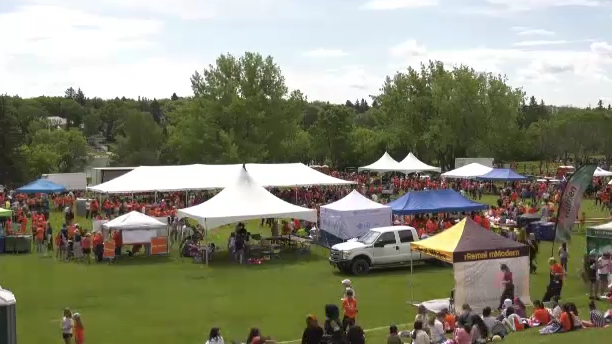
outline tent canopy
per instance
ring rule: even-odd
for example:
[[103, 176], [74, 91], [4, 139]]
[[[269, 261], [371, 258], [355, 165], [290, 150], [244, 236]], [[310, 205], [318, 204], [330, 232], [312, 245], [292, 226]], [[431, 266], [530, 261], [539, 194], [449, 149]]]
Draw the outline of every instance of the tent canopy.
[[399, 172], [403, 172], [404, 168], [386, 152], [377, 161], [369, 165], [360, 167], [359, 166], [358, 171], [363, 171], [384, 172], [391, 172], [395, 171]]
[[455, 178], [462, 179], [460, 178], [468, 179], [482, 176], [492, 171], [493, 168], [476, 163], [471, 163], [461, 167], [441, 174], [442, 177], [451, 178]]
[[352, 192], [340, 200], [320, 207], [320, 229], [342, 240], [359, 237], [363, 235], [372, 228], [390, 226], [392, 212], [390, 207], [375, 202], [362, 195], [358, 191], [354, 190]]
[[436, 172], [441, 173], [441, 168], [432, 166], [426, 164], [421, 161], [411, 152], [399, 163], [403, 167], [403, 172], [407, 173], [426, 172]]
[[216, 195], [204, 203], [178, 211], [178, 218], [194, 218], [207, 229], [216, 228], [228, 224], [242, 221], [265, 218], [295, 218], [313, 222], [317, 222], [317, 213], [315, 209], [309, 209], [297, 206], [284, 201], [270, 193], [254, 180], [247, 171], [247, 167], [243, 165], [234, 171], [233, 175], [237, 177], [232, 185], [229, 185]]
[[390, 209], [388, 206], [375, 202], [364, 196], [356, 190], [353, 191], [341, 199], [335, 202], [325, 205], [321, 206], [322, 209], [326, 209], [338, 211], [352, 211], [361, 210], [384, 209]]
[[469, 218], [465, 218], [453, 227], [431, 237], [411, 244], [412, 249], [435, 257], [439, 259], [450, 263], [491, 259], [514, 258], [529, 255], [529, 248], [525, 245], [504, 237], [482, 227]]
[[63, 186], [46, 179], [39, 179], [32, 182], [15, 190], [19, 193], [24, 193], [28, 194], [37, 193], [50, 193], [63, 192], [67, 189]]
[[600, 167], [597, 167], [594, 173], [594, 177], [607, 177], [612, 176], [612, 172], [608, 171], [605, 170]]
[[513, 170], [505, 168], [496, 168], [483, 175], [477, 177], [477, 179], [486, 180], [505, 180], [509, 181], [522, 180], [527, 180], [528, 178], [513, 171]]
[[393, 213], [405, 215], [430, 213], [449, 212], [477, 211], [487, 209], [487, 205], [474, 202], [464, 197], [460, 194], [450, 189], [443, 189], [441, 190], [431, 190], [410, 192], [395, 200], [386, 205], [392, 208]]
[[8, 217], [12, 216], [12, 212], [11, 210], [3, 209], [5, 208], [0, 208], [0, 217]]
[[168, 225], [154, 218], [136, 211], [132, 211], [128, 213], [123, 215], [103, 224], [102, 227], [109, 229], [123, 230], [138, 229], [149, 229], [164, 228]]
[[42, 175], [42, 178], [63, 186], [68, 190], [87, 190], [87, 177], [85, 173], [58, 173], [56, 174], [48, 174]]
[[[161, 191], [179, 191], [221, 189], [235, 182], [234, 178], [236, 171], [243, 165], [239, 164], [221, 165], [209, 165], [196, 164], [192, 165], [166, 166], [141, 166], [121, 176], [88, 189], [102, 193], [131, 193]], [[246, 164], [250, 176], [260, 185], [267, 187], [289, 187], [319, 185], [348, 185], [356, 183], [332, 177], [300, 163], [289, 163], [287, 164]]]

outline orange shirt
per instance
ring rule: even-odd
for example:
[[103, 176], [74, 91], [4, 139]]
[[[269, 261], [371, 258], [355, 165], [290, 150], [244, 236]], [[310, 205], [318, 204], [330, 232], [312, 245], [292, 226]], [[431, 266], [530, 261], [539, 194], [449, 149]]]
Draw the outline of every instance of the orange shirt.
[[91, 246], [91, 239], [88, 237], [84, 237], [82, 241], [82, 248], [85, 249], [89, 249]]
[[549, 312], [545, 309], [543, 308], [539, 308], [535, 310], [533, 314], [533, 319], [539, 323], [542, 324], [547, 324], [551, 321], [551, 317]]
[[489, 219], [487, 217], [483, 217], [482, 219], [481, 226], [486, 229], [490, 229], [491, 225]]
[[561, 315], [559, 320], [562, 326], [564, 332], [571, 331], [573, 327], [572, 321], [571, 320], [567, 312], [563, 312]]
[[477, 214], [474, 218], [474, 222], [475, 222], [480, 225], [482, 224], [482, 217], [478, 215]]
[[344, 311], [344, 315], [350, 318], [355, 318], [357, 313], [357, 302], [355, 298], [345, 298], [342, 303], [342, 307]]
[[559, 275], [562, 280], [564, 275], [564, 270], [562, 266], [560, 264], [556, 263], [550, 267], [550, 273], [552, 274]]
[[448, 313], [444, 318], [444, 326], [445, 330], [454, 330], [455, 328], [455, 318], [452, 314]]
[[79, 344], [84, 343], [84, 328], [75, 326], [74, 329], [74, 335], [76, 343]]
[[101, 235], [97, 234], [95, 234], [93, 238], [93, 244], [97, 246], [98, 245], [102, 245], [103, 243], [103, 239]]
[[35, 232], [36, 236], [36, 240], [38, 241], [42, 241], [44, 238], [44, 229], [41, 227], [37, 227]]

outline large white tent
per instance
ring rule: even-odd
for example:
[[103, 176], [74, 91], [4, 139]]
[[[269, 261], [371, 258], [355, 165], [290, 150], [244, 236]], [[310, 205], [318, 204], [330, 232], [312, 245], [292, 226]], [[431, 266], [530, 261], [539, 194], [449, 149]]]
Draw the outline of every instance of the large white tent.
[[447, 178], [468, 179], [478, 177], [486, 174], [492, 171], [493, 168], [476, 163], [471, 163], [461, 167], [441, 174], [441, 176]]
[[596, 177], [607, 177], [612, 176], [612, 172], [605, 170], [600, 167], [597, 167], [595, 171], [593, 176]]
[[359, 237], [363, 235], [371, 228], [387, 226], [391, 226], [391, 220], [392, 212], [391, 208], [373, 201], [364, 196], [354, 189], [352, 192], [343, 198], [333, 203], [326, 205], [320, 207], [320, 229], [329, 233], [343, 240]]
[[369, 165], [360, 167], [359, 166], [358, 171], [386, 172], [393, 172], [391, 171], [403, 172], [402, 166], [386, 152], [377, 160], [377, 161]]
[[401, 165], [405, 173], [428, 172], [441, 172], [441, 168], [428, 165], [419, 160], [411, 151], [399, 164]]
[[238, 167], [233, 171], [234, 183], [229, 185], [216, 195], [207, 201], [195, 206], [178, 210], [178, 218], [188, 217], [196, 220], [207, 229], [216, 228], [227, 224], [255, 219], [268, 218], [295, 218], [313, 222], [317, 222], [317, 214], [316, 210], [297, 206], [284, 201], [270, 193], [258, 183], [254, 179], [247, 170], [247, 166]]
[[136, 211], [132, 211], [102, 224], [102, 227], [107, 230], [110, 229], [122, 231], [122, 239], [124, 244], [143, 243], [147, 243], [151, 241], [151, 239], [160, 236], [167, 236], [168, 225], [154, 218]]
[[[242, 165], [238, 164], [224, 165], [209, 165], [196, 164], [192, 165], [166, 166], [141, 166], [121, 176], [102, 184], [88, 188], [90, 190], [102, 193], [133, 193], [159, 191], [181, 191], [215, 189], [221, 189], [234, 182], [233, 177], [235, 173]], [[319, 185], [348, 185], [356, 183], [332, 177], [300, 163], [289, 163], [287, 164], [246, 164], [249, 174], [260, 185], [267, 187], [289, 187]]]

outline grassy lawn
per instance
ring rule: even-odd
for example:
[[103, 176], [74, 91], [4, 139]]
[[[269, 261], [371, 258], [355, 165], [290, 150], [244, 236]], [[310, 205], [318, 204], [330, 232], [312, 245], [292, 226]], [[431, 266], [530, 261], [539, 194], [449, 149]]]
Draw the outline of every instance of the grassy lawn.
[[[342, 292], [340, 281], [345, 278], [327, 264], [327, 250], [315, 247], [310, 255], [284, 256], [278, 261], [255, 265], [237, 266], [220, 254], [210, 267], [194, 264], [189, 260], [179, 258], [175, 251], [172, 257], [141, 257], [127, 258], [113, 265], [65, 263], [34, 255], [0, 255], [0, 285], [15, 292], [18, 302], [18, 343], [60, 343], [60, 319], [63, 308], [68, 307], [82, 314], [88, 343], [203, 343], [212, 326], [220, 327], [225, 338], [244, 342], [250, 327], [259, 327], [263, 333], [281, 342], [300, 338], [306, 315], [311, 313], [323, 318], [323, 306], [327, 303], [338, 303]], [[407, 304], [411, 297], [409, 272], [405, 270], [373, 272], [366, 277], [352, 278], [359, 297], [359, 323], [366, 329], [398, 324], [400, 328], [409, 328], [414, 320], [415, 309]], [[448, 297], [453, 281], [451, 269], [424, 265], [414, 268], [414, 298], [420, 300]], [[585, 250], [585, 239], [577, 234], [570, 244], [570, 278], [564, 286], [563, 297], [579, 305], [585, 318], [587, 302], [586, 289], [579, 277], [580, 259]], [[602, 343], [609, 341], [612, 329], [599, 330], [583, 330], [565, 335], [540, 336], [534, 331], [511, 335], [505, 343], [574, 343], [581, 340]], [[538, 260], [540, 268], [531, 281], [532, 300], [542, 298], [548, 279], [546, 261], [552, 246], [543, 242]], [[368, 331], [368, 343], [383, 343], [386, 339], [386, 329]], [[595, 208], [591, 200], [583, 206], [589, 217], [604, 217], [604, 213]], [[247, 227], [252, 232], [270, 233], [265, 228], [259, 229], [259, 222], [251, 222]], [[217, 239], [223, 248], [228, 229], [220, 230]], [[61, 219], [60, 214], [53, 214], [53, 226], [58, 229]], [[493, 203], [495, 197], [485, 197], [484, 202]], [[83, 225], [86, 219], [77, 219]]]

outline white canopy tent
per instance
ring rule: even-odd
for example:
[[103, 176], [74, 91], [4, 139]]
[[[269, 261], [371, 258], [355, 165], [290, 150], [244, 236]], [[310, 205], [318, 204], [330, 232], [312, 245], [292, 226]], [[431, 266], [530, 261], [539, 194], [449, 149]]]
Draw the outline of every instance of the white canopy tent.
[[[317, 222], [317, 213], [315, 209], [310, 209], [297, 206], [284, 201], [270, 193], [252, 178], [245, 165], [234, 170], [234, 183], [229, 185], [216, 195], [204, 203], [191, 207], [178, 210], [178, 219], [187, 217], [197, 220], [206, 230], [241, 221], [265, 218], [295, 218], [313, 222]], [[235, 172], [239, 172], [238, 177]]]
[[168, 236], [167, 234], [168, 228], [166, 224], [154, 218], [133, 210], [132, 212], [128, 213], [102, 224], [102, 227], [107, 230], [111, 229], [116, 230], [120, 230], [122, 233], [122, 239], [124, 244], [147, 243], [153, 238], [161, 236]]
[[402, 166], [387, 153], [389, 152], [385, 152], [377, 161], [369, 165], [360, 167], [359, 166], [358, 171], [386, 172], [391, 172], [395, 171], [399, 172], [403, 172]]
[[[89, 190], [102, 193], [134, 193], [160, 191], [181, 191], [215, 189], [221, 189], [234, 182], [233, 177], [235, 173], [242, 165], [238, 164], [226, 165], [209, 165], [196, 164], [192, 165], [166, 166], [141, 166], [121, 176], [107, 182], [89, 188]], [[287, 164], [246, 164], [250, 176], [260, 185], [267, 187], [289, 187], [319, 185], [348, 185], [356, 183], [332, 177], [300, 163], [289, 163]]]
[[597, 167], [595, 171], [593, 176], [596, 177], [607, 177], [612, 176], [612, 172], [605, 170], [600, 167]]
[[325, 231], [341, 239], [345, 240], [362, 236], [371, 228], [390, 226], [392, 213], [391, 208], [373, 201], [364, 196], [354, 189], [350, 194], [335, 202], [320, 207], [320, 229]]
[[476, 163], [471, 163], [461, 167], [441, 174], [442, 177], [449, 178], [464, 179], [468, 179], [478, 177], [491, 172], [493, 168]]
[[432, 166], [426, 164], [421, 161], [414, 155], [410, 152], [399, 164], [401, 165], [405, 173], [428, 172], [436, 172], [441, 173], [441, 168]]

